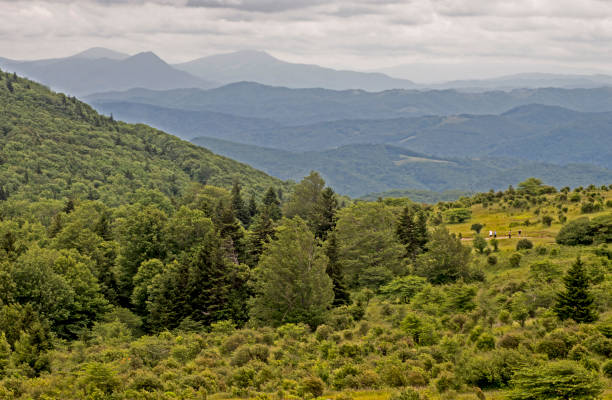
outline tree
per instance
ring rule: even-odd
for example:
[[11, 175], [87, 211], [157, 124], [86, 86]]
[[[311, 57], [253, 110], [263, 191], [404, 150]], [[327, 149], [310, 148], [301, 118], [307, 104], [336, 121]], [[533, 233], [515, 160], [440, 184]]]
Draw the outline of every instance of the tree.
[[603, 385], [599, 379], [597, 373], [588, 371], [576, 361], [562, 360], [564, 361], [549, 362], [533, 367], [524, 367], [516, 372], [512, 378], [510, 384], [513, 389], [509, 395], [509, 400], [557, 400], [561, 399], [594, 400], [598, 398], [603, 391]]
[[328, 259], [326, 270], [327, 275], [332, 279], [333, 285], [334, 298], [333, 305], [338, 306], [345, 305], [350, 303], [350, 294], [347, 289], [343, 272], [342, 271], [342, 267], [339, 261], [338, 246], [336, 234], [332, 231], [328, 236], [325, 248], [325, 253]]
[[578, 256], [576, 261], [570, 268], [567, 273], [563, 278], [564, 282], [565, 290], [557, 294], [557, 298], [554, 310], [557, 315], [561, 320], [572, 319], [579, 323], [589, 323], [595, 321], [597, 317], [596, 305], [593, 297], [589, 290], [590, 285], [584, 264]]
[[[339, 259], [349, 287], [360, 287], [364, 282], [360, 282], [361, 277], [368, 277], [369, 282], [374, 275], [382, 278], [405, 274], [407, 270], [404, 258], [406, 251], [403, 245], [399, 242], [395, 232], [396, 226], [396, 220], [393, 210], [383, 203], [373, 202], [360, 202], [339, 211], [337, 225], [335, 230], [339, 245]], [[381, 273], [381, 269], [385, 269], [388, 273]], [[385, 281], [378, 284], [388, 283]]]
[[312, 221], [312, 227], [316, 237], [324, 241], [329, 231], [330, 231], [335, 227], [336, 221], [336, 215], [338, 208], [338, 203], [335, 192], [329, 187], [323, 190], [317, 202], [314, 207]]
[[396, 224], [396, 234], [400, 243], [404, 245], [406, 249], [406, 257], [413, 259], [419, 253], [419, 242], [417, 236], [417, 228], [414, 219], [414, 214], [412, 210], [409, 206], [405, 206]]
[[259, 257], [263, 251], [264, 245], [274, 238], [275, 232], [274, 223], [271, 214], [273, 211], [273, 207], [263, 205], [261, 212], [254, 218], [248, 237], [248, 265], [255, 267], [259, 261]]
[[320, 201], [320, 197], [325, 186], [325, 182], [317, 172], [312, 171], [309, 175], [303, 178], [301, 182], [294, 186], [294, 190], [289, 200], [285, 205], [284, 215], [289, 218], [296, 216], [298, 216], [304, 220], [310, 222], [312, 221], [315, 208]]
[[433, 231], [431, 239], [427, 246], [427, 252], [418, 256], [415, 263], [415, 273], [428, 279], [431, 283], [438, 284], [453, 282], [461, 278], [467, 281], [470, 277], [469, 263], [471, 251], [469, 247], [463, 246], [460, 239], [443, 227], [439, 227]]
[[277, 239], [267, 244], [255, 272], [255, 295], [251, 303], [251, 315], [254, 319], [275, 325], [303, 322], [315, 327], [322, 322], [326, 312], [332, 304], [334, 295], [332, 279], [326, 273], [327, 258], [320, 247], [304, 221], [298, 217], [294, 219], [284, 219], [278, 230]]
[[282, 217], [282, 213], [280, 207], [280, 202], [278, 198], [275, 190], [271, 187], [270, 187], [265, 194], [262, 202], [263, 206], [268, 208], [270, 217], [272, 220], [277, 221]]
[[472, 224], [470, 229], [474, 231], [476, 234], [480, 234], [481, 231], [484, 226], [484, 225], [479, 223], [476, 223]]
[[235, 217], [244, 225], [242, 226], [248, 227], [251, 217], [247, 206], [242, 198], [241, 193], [241, 187], [239, 183], [235, 182], [232, 189], [232, 206], [234, 213]]
[[236, 315], [233, 311], [240, 307], [243, 313], [246, 308], [245, 303], [238, 307], [234, 304], [236, 298], [244, 298], [241, 293], [235, 292], [245, 290], [246, 281], [240, 266], [233, 263], [222, 246], [222, 240], [216, 232], [211, 227], [202, 241], [180, 260], [166, 264], [162, 273], [157, 273], [147, 288], [149, 299], [147, 303], [148, 319], [152, 328], [156, 330], [176, 328], [185, 317], [207, 325], [213, 322], [231, 319], [237, 322], [243, 322], [244, 315]]
[[489, 246], [488, 245], [485, 239], [481, 236], [477, 234], [473, 239], [473, 247], [481, 254], [483, 254], [485, 249]]

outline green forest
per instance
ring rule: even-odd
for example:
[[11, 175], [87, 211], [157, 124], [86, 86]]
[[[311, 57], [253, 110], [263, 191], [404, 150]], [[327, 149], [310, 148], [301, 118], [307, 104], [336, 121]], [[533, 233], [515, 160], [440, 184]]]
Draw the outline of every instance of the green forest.
[[612, 185], [556, 189], [533, 177], [505, 190], [429, 204], [391, 197], [367, 201], [339, 197], [315, 171], [296, 183], [288, 183], [144, 125], [125, 124], [100, 115], [85, 104], [15, 75], [0, 73], [0, 399], [88, 400], [253, 399], [376, 399], [413, 400], [498, 399], [519, 400], [612, 398], [612, 217]]

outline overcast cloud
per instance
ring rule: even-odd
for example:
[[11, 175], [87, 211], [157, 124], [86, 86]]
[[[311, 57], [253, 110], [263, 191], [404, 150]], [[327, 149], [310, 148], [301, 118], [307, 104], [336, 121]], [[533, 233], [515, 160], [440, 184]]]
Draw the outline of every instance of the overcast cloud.
[[265, 50], [278, 57], [293, 62], [313, 63], [336, 68], [370, 70], [405, 64], [409, 67], [390, 69], [397, 74], [418, 80], [435, 79], [437, 69], [454, 69], [459, 76], [447, 76], [451, 79], [481, 75], [493, 76], [513, 72], [537, 71], [560, 72], [612, 72], [612, 1], [598, 0], [312, 0], [59, 0], [44, 1], [23, 0], [0, 0], [0, 56], [15, 59], [33, 59], [66, 56], [96, 45], [130, 53], [151, 50], [170, 62], [180, 62], [207, 55], [244, 49]]

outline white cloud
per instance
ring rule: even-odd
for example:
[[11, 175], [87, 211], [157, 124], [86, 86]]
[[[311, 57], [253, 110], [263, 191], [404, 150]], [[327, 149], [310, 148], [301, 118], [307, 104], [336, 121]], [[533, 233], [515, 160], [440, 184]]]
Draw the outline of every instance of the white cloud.
[[19, 59], [29, 59], [70, 55], [92, 46], [102, 46], [129, 53], [152, 50], [173, 63], [211, 54], [249, 48], [264, 50], [291, 61], [315, 63], [339, 68], [368, 69], [406, 63], [482, 62], [529, 65], [557, 65], [575, 69], [602, 70], [609, 68], [612, 56], [608, 44], [612, 42], [612, 2], [600, 0], [392, 0], [65, 0], [0, 0], [0, 56]]

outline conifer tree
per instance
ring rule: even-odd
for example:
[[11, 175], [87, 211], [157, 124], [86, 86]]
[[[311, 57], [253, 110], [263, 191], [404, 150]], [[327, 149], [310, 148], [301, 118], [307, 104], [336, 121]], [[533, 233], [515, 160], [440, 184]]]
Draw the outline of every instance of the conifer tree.
[[272, 239], [274, 238], [274, 224], [270, 215], [271, 207], [263, 206], [261, 212], [255, 216], [252, 224], [248, 242], [248, 264], [251, 266], [256, 266], [263, 251], [264, 244], [268, 243]]
[[597, 320], [597, 312], [595, 306], [593, 297], [589, 290], [589, 280], [587, 276], [584, 264], [578, 256], [576, 261], [570, 268], [564, 278], [565, 290], [557, 294], [557, 301], [554, 307], [555, 312], [561, 320], [572, 319], [579, 323], [589, 323]]
[[254, 197], [255, 196], [251, 196], [249, 200], [248, 207], [247, 206], [249, 216], [252, 222], [253, 217], [258, 213], [258, 209], [256, 201]]
[[239, 183], [235, 182], [232, 189], [232, 206], [235, 216], [243, 225], [243, 226], [248, 227], [251, 218], [250, 217], [249, 211], [241, 195], [241, 188]]
[[338, 203], [335, 192], [329, 187], [323, 190], [318, 201], [315, 206], [312, 224], [312, 227], [317, 238], [324, 240], [329, 232], [335, 227], [336, 221], [336, 213], [338, 209]]
[[270, 218], [275, 221], [279, 220], [283, 216], [280, 207], [280, 202], [275, 190], [271, 186], [266, 193], [263, 199], [263, 205], [269, 208]]
[[396, 227], [396, 234], [401, 244], [403, 244], [406, 249], [406, 257], [414, 258], [416, 256], [418, 247], [417, 238], [417, 232], [414, 217], [414, 213], [410, 207], [406, 206], [403, 210]]
[[333, 231], [329, 233], [325, 249], [325, 253], [328, 258], [328, 261], [326, 271], [330, 278], [332, 279], [334, 295], [333, 306], [338, 306], [345, 305], [350, 303], [350, 294], [346, 286], [341, 264], [339, 260], [339, 252], [336, 234]]

